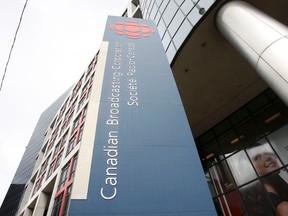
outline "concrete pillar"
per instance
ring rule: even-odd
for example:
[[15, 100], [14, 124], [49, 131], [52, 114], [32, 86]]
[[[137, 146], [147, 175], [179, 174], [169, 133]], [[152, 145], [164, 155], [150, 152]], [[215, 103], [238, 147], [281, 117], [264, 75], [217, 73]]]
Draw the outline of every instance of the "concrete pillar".
[[47, 206], [47, 204], [49, 201], [50, 197], [46, 194], [42, 192], [41, 192], [36, 204], [35, 208], [34, 209], [33, 216], [44, 215], [45, 210]]
[[232, 1], [225, 4], [219, 11], [216, 16], [216, 23], [219, 30], [224, 36], [249, 62], [263, 79], [278, 95], [288, 106], [288, 27], [282, 24], [245, 2], [239, 1]]

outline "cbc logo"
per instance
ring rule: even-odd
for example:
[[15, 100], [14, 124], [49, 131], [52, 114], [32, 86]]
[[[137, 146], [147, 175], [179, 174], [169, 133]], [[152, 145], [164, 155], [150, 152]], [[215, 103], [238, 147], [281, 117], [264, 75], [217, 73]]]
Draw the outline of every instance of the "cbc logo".
[[132, 39], [136, 39], [148, 37], [152, 35], [155, 31], [155, 29], [154, 28], [150, 28], [148, 25], [144, 24], [140, 24], [135, 21], [127, 21], [123, 22], [117, 22], [114, 24], [112, 24], [108, 27], [118, 35], [125, 36], [128, 38]]

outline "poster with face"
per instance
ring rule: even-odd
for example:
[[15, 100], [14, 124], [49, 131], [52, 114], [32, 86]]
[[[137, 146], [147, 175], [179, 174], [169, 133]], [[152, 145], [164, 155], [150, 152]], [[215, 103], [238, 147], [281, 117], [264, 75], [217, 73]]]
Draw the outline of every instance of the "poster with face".
[[283, 215], [288, 215], [288, 193], [287, 172], [282, 161], [277, 154], [272, 147], [265, 138], [258, 142], [248, 147], [246, 150], [255, 169], [258, 174], [263, 185], [266, 193], [268, 195], [269, 199], [276, 211], [278, 215], [282, 216]]
[[246, 150], [251, 160], [251, 161], [259, 176], [263, 176], [268, 175], [268, 174], [280, 169], [283, 165], [280, 161], [278, 157], [275, 153], [274, 151], [269, 144], [269, 143], [262, 141], [263, 142], [256, 143], [248, 147]]

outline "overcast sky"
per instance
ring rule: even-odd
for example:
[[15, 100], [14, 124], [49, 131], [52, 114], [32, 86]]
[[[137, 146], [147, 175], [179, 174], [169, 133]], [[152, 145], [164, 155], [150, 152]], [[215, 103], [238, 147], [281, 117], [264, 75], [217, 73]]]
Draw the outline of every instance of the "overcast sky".
[[[0, 205], [1, 205], [13, 177], [36, 124], [41, 113], [78, 79], [100, 47], [106, 21], [108, 15], [121, 15], [129, 0], [28, 0], [28, 2], [10, 61], [2, 89], [0, 94]], [[2, 78], [9, 52], [24, 4], [26, 0], [0, 0], [0, 80]]]

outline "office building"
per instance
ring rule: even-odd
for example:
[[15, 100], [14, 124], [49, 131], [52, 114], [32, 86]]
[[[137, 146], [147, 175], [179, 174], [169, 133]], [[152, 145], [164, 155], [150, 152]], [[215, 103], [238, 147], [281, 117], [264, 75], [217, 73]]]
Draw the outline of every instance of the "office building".
[[37, 123], [21, 160], [4, 199], [0, 209], [0, 215], [11, 216], [16, 214], [18, 210], [23, 195], [25, 191], [25, 186], [29, 180], [33, 171], [35, 164], [37, 156], [42, 146], [44, 138], [45, 133], [51, 122], [70, 91], [69, 89], [64, 93], [43, 112], [40, 117]]
[[38, 165], [29, 181], [19, 214], [24, 215], [227, 215], [287, 215], [288, 190], [287, 163], [288, 158], [286, 141], [288, 116], [287, 70], [287, 53], [288, 17], [286, 13], [287, 2], [282, 0], [272, 1], [257, 1], [169, 0], [132, 0], [123, 15], [142, 19], [112, 17], [108, 19], [102, 46], [67, 98], [51, 124], [37, 161]]

